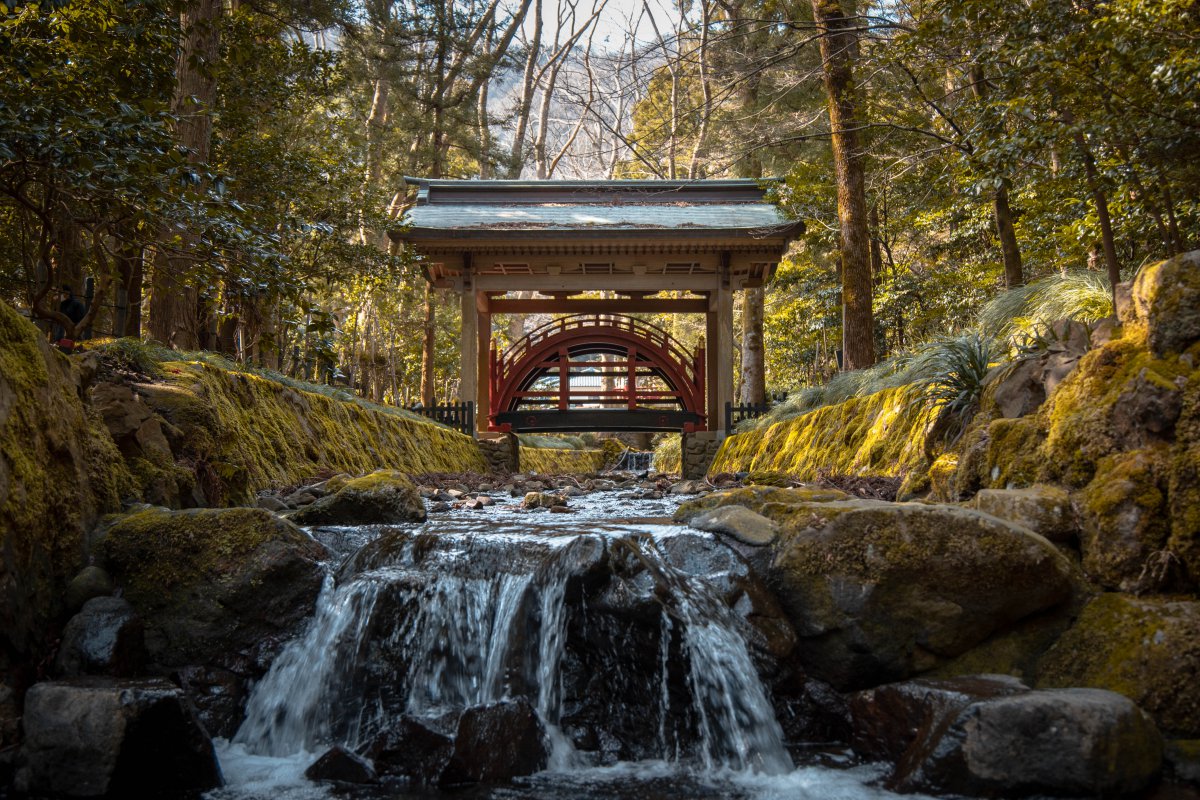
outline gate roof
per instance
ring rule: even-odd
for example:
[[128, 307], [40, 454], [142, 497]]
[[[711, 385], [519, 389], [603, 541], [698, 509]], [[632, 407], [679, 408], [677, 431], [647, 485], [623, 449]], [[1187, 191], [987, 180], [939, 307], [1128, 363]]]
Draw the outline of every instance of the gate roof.
[[788, 219], [766, 198], [765, 183], [756, 180], [470, 181], [409, 178], [418, 188], [417, 200], [406, 218], [407, 227], [389, 231], [392, 238], [413, 248], [424, 260], [427, 276], [435, 285], [461, 288], [464, 265], [471, 264], [477, 275], [529, 276], [511, 289], [540, 288], [535, 276], [553, 277], [556, 285], [573, 276], [571, 286], [595, 283], [595, 288], [618, 288], [626, 283], [640, 290], [690, 288], [684, 276], [716, 275], [725, 257], [734, 287], [762, 285], [792, 239], [805, 230], [802, 222]]

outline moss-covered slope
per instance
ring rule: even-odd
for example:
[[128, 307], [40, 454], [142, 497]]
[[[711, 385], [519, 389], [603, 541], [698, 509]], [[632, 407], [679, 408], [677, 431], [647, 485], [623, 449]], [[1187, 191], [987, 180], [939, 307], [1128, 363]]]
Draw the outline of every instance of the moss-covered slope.
[[804, 480], [815, 478], [818, 473], [899, 476], [925, 465], [924, 443], [932, 418], [915, 387], [899, 387], [825, 407], [767, 427], [737, 434], [724, 441], [709, 473], [770, 470], [780, 471]]
[[8, 306], [0, 302], [0, 662], [35, 654], [48, 634], [47, 624], [61, 608], [63, 584], [83, 565], [85, 535], [99, 515], [119, 508], [122, 494], [131, 488], [130, 476], [103, 425], [86, 410], [80, 398], [80, 373], [70, 360], [47, 345], [39, 331]]
[[[250, 501], [256, 491], [272, 486], [294, 484], [327, 471], [359, 474], [383, 467], [409, 473], [486, 471], [485, 461], [471, 438], [443, 426], [378, 411], [350, 402], [293, 388], [253, 374], [222, 369], [200, 362], [167, 362], [161, 365], [161, 379], [131, 385], [138, 398], [159, 417], [172, 455], [169, 461], [152, 448], [134, 447], [127, 452], [141, 483], [153, 496], [162, 482], [175, 482], [159, 496], [145, 499], [160, 502], [176, 497], [181, 505], [192, 505], [198, 489], [206, 506], [231, 505]], [[178, 472], [181, 465], [191, 474]]]
[[597, 472], [604, 468], [609, 455], [603, 450], [572, 450], [553, 448], [542, 448], [521, 446], [519, 454], [520, 468], [523, 472], [532, 472], [545, 475], [584, 474]]

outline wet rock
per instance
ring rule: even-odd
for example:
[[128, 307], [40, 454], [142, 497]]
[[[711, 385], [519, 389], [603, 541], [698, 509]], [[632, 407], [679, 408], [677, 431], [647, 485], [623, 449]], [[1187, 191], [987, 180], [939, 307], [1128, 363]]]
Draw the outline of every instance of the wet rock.
[[961, 654], [1016, 621], [1064, 602], [1075, 588], [1070, 562], [1047, 540], [1013, 524], [959, 507], [854, 500], [834, 502], [763, 505], [763, 513], [781, 526], [780, 537], [756, 559], [802, 640], [796, 652], [807, 672], [844, 690], [909, 677]]
[[192, 704], [201, 723], [211, 736], [232, 739], [245, 717], [244, 709], [248, 694], [246, 678], [228, 669], [193, 666], [178, 671], [173, 675]]
[[403, 778], [417, 785], [425, 786], [436, 785], [455, 751], [455, 741], [448, 732], [435, 728], [433, 722], [406, 716], [401, 718], [385, 732], [376, 737], [365, 753], [366, 757], [372, 760], [378, 774]]
[[881, 687], [855, 696], [850, 703], [856, 749], [870, 756], [887, 758], [895, 763], [888, 785], [902, 791], [929, 791], [989, 797], [1036, 794], [1106, 796], [1137, 792], [1154, 782], [1162, 766], [1162, 740], [1150, 719], [1128, 699], [1115, 693], [1089, 689], [1031, 691], [1014, 679], [998, 676], [977, 676], [940, 681], [915, 681]]
[[1026, 693], [975, 704], [965, 710], [918, 765], [905, 787], [980, 796], [1043, 794], [1101, 797], [1133, 794], [1155, 783], [1161, 770], [1163, 754], [1162, 740], [1150, 719], [1127, 698], [1113, 692], [1091, 689], [1067, 689]]
[[290, 506], [278, 498], [272, 495], [261, 495], [256, 500], [255, 505], [259, 508], [278, 513], [288, 510]]
[[15, 779], [19, 791], [37, 794], [119, 798], [142, 797], [172, 797], [198, 794], [222, 785], [221, 774], [209, 738], [189, 710], [180, 689], [164, 680], [120, 681], [92, 678], [34, 685], [25, 697], [23, 764]]
[[305, 770], [305, 777], [314, 781], [324, 781], [353, 784], [368, 784], [377, 782], [377, 776], [374, 768], [369, 761], [339, 745], [334, 745]]
[[300, 525], [353, 525], [388, 524], [425, 521], [424, 503], [413, 485], [404, 474], [393, 470], [381, 470], [349, 481], [334, 493], [319, 500], [292, 516], [292, 521]]
[[777, 717], [787, 741], [812, 745], [846, 744], [850, 742], [852, 729], [849, 699], [824, 682], [797, 675], [793, 680], [788, 681], [773, 688], [774, 703]]
[[972, 703], [1029, 691], [1029, 687], [1011, 676], [981, 675], [938, 680], [916, 680], [884, 685], [855, 694], [848, 703], [853, 747], [868, 758], [889, 760], [896, 765], [892, 783], [903, 783], [926, 752], [935, 746], [940, 735]]
[[669, 490], [670, 494], [677, 495], [692, 495], [701, 493], [710, 490], [711, 487], [705, 482], [700, 480], [682, 480], [671, 485]]
[[428, 509], [429, 513], [443, 513], [451, 511], [451, 507], [447, 502], [438, 501], [431, 504]]
[[93, 598], [111, 595], [115, 589], [115, 585], [110, 575], [101, 567], [94, 565], [89, 565], [79, 572], [69, 583], [66, 590], [66, 606], [69, 611], [75, 612], [82, 608], [87, 601]]
[[569, 498], [576, 497], [586, 496], [588, 492], [576, 486], [568, 485], [561, 489], [561, 494]]
[[756, 486], [711, 493], [699, 498], [686, 501], [679, 506], [674, 515], [675, 520], [685, 524], [698, 515], [712, 509], [728, 506], [743, 506], [761, 514], [768, 504], [782, 504], [787, 505], [804, 503], [830, 502], [850, 499], [850, 495], [835, 489], [764, 487]]
[[1029, 529], [1053, 542], [1066, 543], [1073, 541], [1078, 534], [1078, 523], [1067, 491], [1059, 487], [1044, 485], [1039, 485], [1025, 489], [983, 489], [977, 493], [971, 504], [975, 509]]
[[1193, 677], [1200, 673], [1200, 601], [1159, 598], [1144, 598], [1108, 592], [1089, 601], [1073, 627], [1060, 638], [1039, 663], [1037, 687], [1046, 688], [1081, 686], [1108, 689], [1126, 694], [1151, 715], [1165, 732], [1187, 738], [1200, 738], [1200, 684]]
[[754, 546], [764, 546], [772, 543], [778, 535], [778, 526], [767, 518], [742, 506], [725, 506], [702, 513], [691, 520], [690, 526], [699, 530], [731, 536], [743, 544]]
[[529, 509], [544, 508], [552, 508], [556, 506], [566, 506], [568, 501], [564, 495], [537, 491], [530, 491], [524, 497], [521, 504], [523, 508]]
[[146, 655], [143, 625], [131, 604], [120, 597], [96, 597], [86, 602], [79, 613], [72, 617], [65, 627], [55, 665], [55, 671], [59, 676], [104, 675], [123, 677], [137, 674], [145, 663]]
[[315, 494], [305, 489], [301, 489], [288, 495], [282, 500], [287, 508], [299, 508], [311, 505], [318, 499]]
[[465, 711], [459, 721], [453, 754], [440, 779], [442, 785], [500, 781], [537, 772], [545, 767], [549, 756], [544, 743], [545, 731], [535, 711], [528, 701], [521, 699], [474, 707]]
[[291, 523], [259, 508], [174, 510], [147, 508], [120, 517], [109, 529], [98, 546], [107, 567], [145, 623], [147, 646], [152, 663], [169, 668], [222, 661], [237, 653], [253, 651], [282, 634], [288, 633], [310, 613], [324, 577], [320, 561], [330, 556], [325, 548]]

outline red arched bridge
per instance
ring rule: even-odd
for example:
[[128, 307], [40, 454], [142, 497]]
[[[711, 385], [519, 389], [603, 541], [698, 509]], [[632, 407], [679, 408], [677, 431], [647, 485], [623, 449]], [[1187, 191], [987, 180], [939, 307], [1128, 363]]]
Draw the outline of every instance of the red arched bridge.
[[612, 314], [572, 314], [540, 326], [502, 352], [492, 345], [489, 375], [489, 429], [496, 431], [696, 431], [705, 429], [705, 354], [702, 346], [691, 356], [662, 329], [632, 317]]

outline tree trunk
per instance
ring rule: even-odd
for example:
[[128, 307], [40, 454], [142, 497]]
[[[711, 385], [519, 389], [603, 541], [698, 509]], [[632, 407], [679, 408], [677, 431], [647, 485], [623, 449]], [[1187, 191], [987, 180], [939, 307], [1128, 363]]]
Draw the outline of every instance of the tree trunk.
[[[216, 95], [216, 82], [213, 67], [219, 57], [219, 22], [223, 6], [222, 0], [190, 0], [181, 13], [182, 40], [176, 68], [176, 86], [172, 107], [177, 119], [175, 129], [176, 140], [187, 150], [189, 164], [199, 166], [208, 162], [212, 131], [211, 109]], [[199, 295], [196, 289], [189, 284], [185, 259], [172, 255], [168, 241], [156, 249], [152, 278], [149, 317], [149, 332], [152, 337], [175, 348], [194, 349], [199, 345], [202, 325]], [[186, 251], [198, 241], [194, 231], [182, 231], [181, 249]], [[163, 239], [171, 239], [174, 232], [166, 231]]]
[[435, 291], [431, 283], [425, 282], [424, 311], [421, 380], [421, 395], [422, 403], [426, 406], [434, 405], [435, 379], [435, 344], [436, 340]]
[[996, 190], [993, 200], [994, 218], [1002, 249], [1006, 288], [1011, 289], [1024, 284], [1022, 260], [1008, 200], [1008, 191], [1006, 181]]
[[764, 306], [764, 288], [747, 288], [743, 294], [741, 357], [742, 364], [740, 402], [747, 404], [760, 404], [765, 402], [766, 397], [763, 330]]
[[838, 190], [838, 213], [840, 225], [842, 301], [843, 307], [843, 370], [865, 369], [875, 363], [868, 216], [865, 197], [865, 167], [858, 129], [856, 87], [853, 74], [854, 55], [857, 51], [856, 20], [845, 14], [838, 0], [812, 0], [815, 23], [822, 34], [820, 49], [827, 92], [833, 154]]
[[1101, 230], [1101, 237], [1104, 259], [1109, 280], [1115, 299], [1116, 286], [1121, 280], [1120, 267], [1115, 248], [1115, 240], [1112, 228], [1106, 194], [1092, 154], [1081, 131], [1075, 131], [1074, 139], [1084, 165], [1088, 183], [1096, 208], [1097, 215]]

